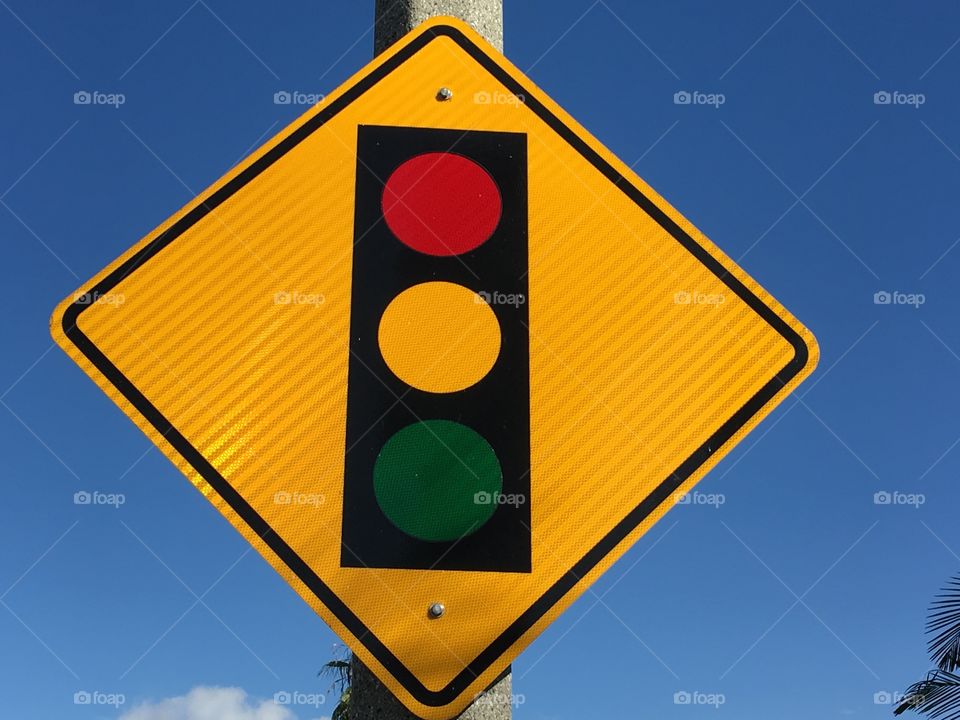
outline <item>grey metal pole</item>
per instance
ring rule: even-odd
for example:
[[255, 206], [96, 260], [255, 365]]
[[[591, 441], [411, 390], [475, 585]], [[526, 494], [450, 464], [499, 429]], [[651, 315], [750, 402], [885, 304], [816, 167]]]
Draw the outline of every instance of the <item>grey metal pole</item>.
[[[470, 24], [493, 45], [503, 51], [503, 29], [502, 0], [375, 0], [375, 53], [378, 54], [425, 20], [438, 15], [447, 15], [459, 18]], [[350, 718], [357, 720], [411, 720], [415, 718], [377, 679], [357, 657], [353, 656], [351, 664]], [[507, 673], [460, 716], [460, 720], [510, 720], [512, 713], [512, 675]]]
[[[355, 655], [351, 661], [350, 720], [416, 720], [417, 716], [411, 714]], [[512, 716], [512, 675], [508, 673], [475, 701], [457, 720], [509, 720]]]
[[467, 22], [499, 50], [503, 51], [503, 0], [376, 0], [375, 54], [378, 54], [425, 20], [440, 15], [454, 16]]

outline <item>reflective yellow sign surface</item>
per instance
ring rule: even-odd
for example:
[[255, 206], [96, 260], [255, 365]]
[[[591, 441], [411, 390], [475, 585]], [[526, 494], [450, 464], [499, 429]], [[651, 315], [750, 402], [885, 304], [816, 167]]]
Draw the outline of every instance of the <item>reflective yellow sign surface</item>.
[[[818, 352], [812, 335], [703, 235], [476, 34], [458, 21], [440, 18], [422, 26], [310, 110], [59, 305], [51, 322], [55, 340], [139, 426], [412, 711], [425, 718], [453, 718], [500, 675], [521, 650], [621, 555], [814, 368]], [[435, 602], [445, 606], [440, 618], [427, 613]]]

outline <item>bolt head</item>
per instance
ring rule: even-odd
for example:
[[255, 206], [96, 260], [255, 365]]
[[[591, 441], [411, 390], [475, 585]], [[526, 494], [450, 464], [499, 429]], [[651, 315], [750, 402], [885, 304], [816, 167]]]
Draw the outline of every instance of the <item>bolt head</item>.
[[445, 606], [441, 603], [437, 602], [430, 605], [428, 609], [428, 616], [433, 619], [440, 618], [444, 614], [445, 610]]
[[450, 88], [446, 87], [441, 87], [438, 91], [436, 96], [437, 100], [442, 102], [451, 100], [453, 97], [453, 92]]

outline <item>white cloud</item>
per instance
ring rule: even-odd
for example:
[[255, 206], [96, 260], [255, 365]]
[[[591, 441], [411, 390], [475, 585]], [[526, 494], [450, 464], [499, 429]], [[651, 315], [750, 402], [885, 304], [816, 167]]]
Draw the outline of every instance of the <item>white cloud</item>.
[[246, 692], [239, 688], [206, 687], [200, 686], [193, 689], [185, 695], [141, 704], [123, 714], [119, 720], [296, 720], [296, 716], [287, 708], [276, 704], [271, 699], [258, 701], [248, 697]]

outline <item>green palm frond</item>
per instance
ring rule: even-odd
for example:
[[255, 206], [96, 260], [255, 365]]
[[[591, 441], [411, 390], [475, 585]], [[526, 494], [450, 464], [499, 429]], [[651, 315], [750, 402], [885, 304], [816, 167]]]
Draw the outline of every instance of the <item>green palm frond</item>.
[[929, 611], [927, 626], [927, 633], [937, 633], [929, 642], [928, 649], [932, 659], [941, 670], [952, 673], [960, 666], [960, 576], [954, 576], [936, 597]]
[[340, 658], [325, 662], [318, 674], [320, 676], [332, 676], [334, 686], [340, 693], [339, 701], [332, 713], [331, 720], [350, 720], [351, 706], [350, 702], [352, 678], [352, 668], [348, 652]]
[[331, 720], [349, 720], [350, 714], [350, 688], [347, 688], [343, 693], [338, 704], [332, 713]]
[[913, 710], [934, 720], [960, 720], [960, 676], [941, 670], [930, 671], [925, 679], [909, 687], [900, 703], [894, 710], [894, 715], [899, 715], [907, 710]]
[[346, 686], [350, 684], [350, 662], [347, 660], [331, 660], [323, 665], [321, 669], [318, 673], [319, 676], [329, 675], [333, 676], [334, 683], [339, 687]]

